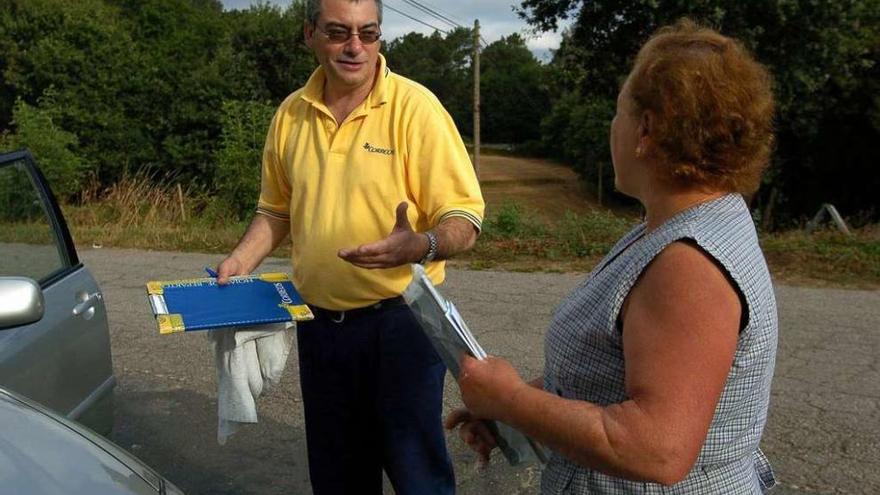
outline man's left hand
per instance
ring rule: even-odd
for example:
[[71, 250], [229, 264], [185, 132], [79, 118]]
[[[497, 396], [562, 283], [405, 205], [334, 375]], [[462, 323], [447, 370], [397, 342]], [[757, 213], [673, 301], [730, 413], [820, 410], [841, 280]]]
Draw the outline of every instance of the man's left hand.
[[488, 464], [492, 450], [497, 446], [496, 441], [486, 425], [482, 420], [478, 419], [469, 411], [465, 408], [459, 408], [450, 413], [444, 422], [444, 427], [448, 430], [453, 430], [460, 425], [459, 432], [460, 438], [473, 450], [479, 455], [479, 466], [484, 467]]
[[338, 250], [338, 256], [344, 260], [363, 268], [373, 269], [390, 268], [420, 261], [428, 249], [428, 240], [426, 236], [413, 231], [406, 214], [408, 206], [408, 202], [401, 202], [396, 209], [396, 222], [389, 236], [382, 240], [352, 248]]

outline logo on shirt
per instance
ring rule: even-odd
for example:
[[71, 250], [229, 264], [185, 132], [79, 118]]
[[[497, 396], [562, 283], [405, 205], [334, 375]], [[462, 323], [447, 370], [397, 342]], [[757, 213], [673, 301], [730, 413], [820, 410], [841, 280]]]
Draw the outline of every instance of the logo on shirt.
[[392, 149], [380, 148], [372, 146], [370, 143], [366, 142], [363, 146], [364, 149], [369, 152], [374, 153], [389, 155], [389, 156], [394, 154], [394, 150]]

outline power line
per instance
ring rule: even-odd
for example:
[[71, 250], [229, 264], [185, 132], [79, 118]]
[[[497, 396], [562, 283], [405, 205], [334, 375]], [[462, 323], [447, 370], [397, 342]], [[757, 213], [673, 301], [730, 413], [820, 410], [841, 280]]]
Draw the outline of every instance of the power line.
[[444, 34], [448, 34], [448, 32], [417, 18], [412, 16], [389, 5], [386, 2], [384, 6], [392, 11], [410, 19], [442, 33]]
[[[427, 14], [453, 27], [469, 29], [464, 26], [430, 8], [417, 0], [402, 0], [407, 4], [418, 9], [422, 12]], [[444, 34], [449, 34], [448, 31], [439, 28], [425, 21], [415, 17], [390, 5], [386, 1], [385, 6], [389, 8], [390, 10]], [[480, 34], [479, 43], [482, 48], [487, 48], [489, 44], [484, 37]]]
[[421, 0], [421, 3], [430, 8], [438, 12], [443, 14], [456, 21], [458, 21], [460, 26], [467, 22], [451, 13], [433, 5], [428, 2], [424, 0]]
[[416, 7], [416, 8], [453, 27], [463, 27], [462, 25], [454, 21], [417, 1], [418, 0], [402, 0], [412, 6]]
[[[470, 29], [440, 14], [436, 11], [424, 4], [424, 0], [421, 1], [417, 0], [402, 0], [409, 4], [417, 7], [421, 10], [455, 27]], [[487, 47], [489, 44], [481, 33], [480, 38], [480, 43], [483, 48]]]
[[411, 6], [416, 8], [422, 12], [453, 27], [461, 27], [461, 25], [455, 21], [447, 17], [440, 14], [415, 0], [402, 0]]

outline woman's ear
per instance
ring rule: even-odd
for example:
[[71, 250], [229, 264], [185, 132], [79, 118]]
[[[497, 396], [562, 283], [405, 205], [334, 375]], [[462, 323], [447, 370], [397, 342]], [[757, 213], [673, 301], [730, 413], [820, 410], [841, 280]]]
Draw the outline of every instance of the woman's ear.
[[648, 109], [641, 114], [637, 131], [638, 142], [636, 150], [636, 154], [639, 159], [650, 153], [652, 133], [654, 122], [654, 116]]

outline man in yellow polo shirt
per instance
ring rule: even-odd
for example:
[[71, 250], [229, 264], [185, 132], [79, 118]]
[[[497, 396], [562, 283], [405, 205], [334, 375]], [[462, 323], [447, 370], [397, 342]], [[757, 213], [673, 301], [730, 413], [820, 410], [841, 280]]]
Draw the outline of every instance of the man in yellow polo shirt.
[[441, 423], [442, 394], [445, 368], [400, 296], [411, 278], [410, 263], [423, 263], [435, 284], [444, 281], [444, 259], [472, 247], [478, 234], [484, 211], [483, 199], [466, 150], [448, 113], [427, 89], [391, 72], [379, 52], [382, 0], [307, 0], [306, 40], [321, 64], [306, 84], [283, 101], [270, 126], [264, 152], [258, 213], [234, 251], [217, 267], [221, 284], [233, 275], [249, 273], [290, 234], [294, 283], [316, 314], [315, 321], [300, 323], [297, 330], [301, 385], [304, 402], [310, 474], [314, 494], [381, 494], [383, 468], [398, 494], [453, 494], [454, 480]]

